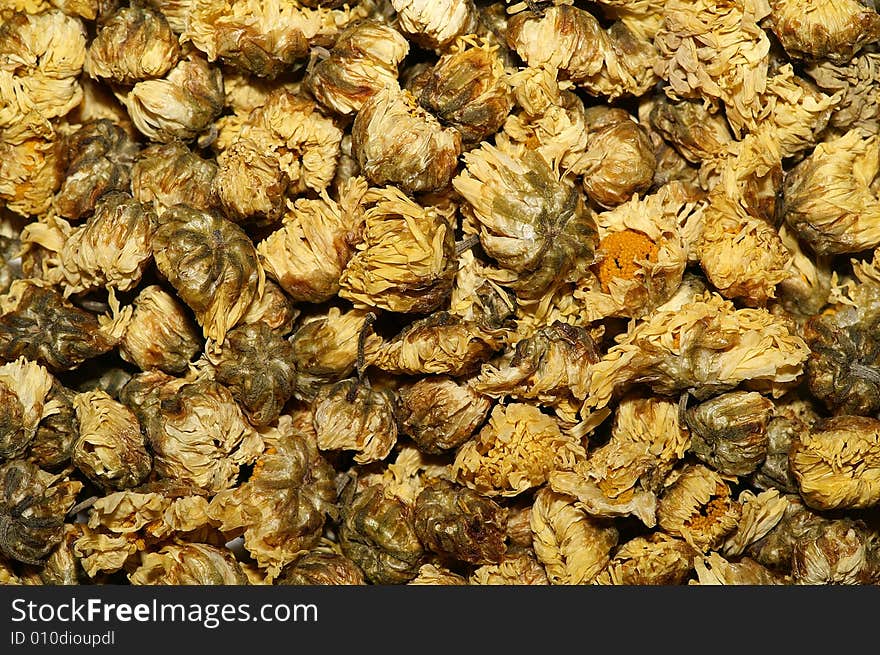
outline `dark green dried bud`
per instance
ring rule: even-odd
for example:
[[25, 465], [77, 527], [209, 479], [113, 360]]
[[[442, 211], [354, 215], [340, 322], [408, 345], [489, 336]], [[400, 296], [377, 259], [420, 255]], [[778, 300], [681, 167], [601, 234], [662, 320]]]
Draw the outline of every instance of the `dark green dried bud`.
[[767, 423], [775, 406], [772, 402], [757, 392], [734, 391], [717, 396], [688, 409], [685, 415], [686, 422], [691, 434], [691, 451], [700, 459], [722, 474], [741, 476], [751, 474], [765, 459], [768, 447]]
[[313, 552], [305, 554], [286, 567], [279, 578], [273, 584], [277, 585], [366, 585], [363, 573], [353, 561], [344, 555], [332, 552]]
[[445, 480], [440, 480], [428, 486], [419, 493], [414, 506], [414, 524], [416, 533], [426, 549], [442, 555], [447, 555], [471, 564], [499, 563], [506, 551], [507, 510], [493, 501], [468, 488], [459, 487]]
[[32, 436], [25, 428], [24, 421], [24, 408], [15, 389], [6, 383], [0, 380], [0, 458], [10, 458], [18, 455], [27, 448]]
[[792, 474], [789, 465], [789, 454], [792, 443], [801, 433], [809, 429], [806, 425], [796, 419], [783, 416], [774, 416], [769, 422], [767, 426], [768, 447], [765, 459], [755, 472], [752, 481], [753, 485], [760, 489], [766, 489], [775, 488], [784, 493], [797, 493], [798, 489], [796, 480]]
[[342, 511], [342, 521], [339, 527], [339, 539], [343, 553], [357, 564], [371, 583], [378, 585], [406, 583], [417, 575], [424, 556], [424, 550], [414, 529], [412, 509], [396, 496], [386, 494], [383, 485], [373, 485], [357, 492], [352, 484], [348, 489]]

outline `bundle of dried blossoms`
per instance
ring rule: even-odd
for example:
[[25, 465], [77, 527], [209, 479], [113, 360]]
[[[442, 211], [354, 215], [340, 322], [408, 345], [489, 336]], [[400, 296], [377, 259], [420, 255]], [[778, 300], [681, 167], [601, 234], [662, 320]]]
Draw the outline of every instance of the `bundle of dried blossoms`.
[[15, 584], [614, 584], [872, 584], [880, 582], [880, 536], [873, 511], [880, 501], [880, 14], [858, 0], [622, 0], [525, 2], [472, 0], [246, 0], [6, 0], [0, 10], [0, 582]]

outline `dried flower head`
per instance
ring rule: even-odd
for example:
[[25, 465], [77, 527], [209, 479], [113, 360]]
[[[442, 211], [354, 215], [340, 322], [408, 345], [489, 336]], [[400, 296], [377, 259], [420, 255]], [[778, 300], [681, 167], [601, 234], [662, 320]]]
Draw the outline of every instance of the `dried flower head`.
[[60, 188], [64, 180], [64, 167], [65, 163], [63, 143], [48, 123], [42, 123], [36, 136], [31, 135], [29, 130], [24, 130], [13, 135], [5, 132], [0, 139], [0, 199], [10, 211], [23, 216], [42, 215], [50, 209], [54, 193]]
[[708, 158], [716, 156], [733, 140], [729, 124], [723, 115], [713, 112], [702, 103], [694, 99], [677, 101], [661, 96], [654, 101], [650, 113], [650, 124], [690, 162], [697, 164]]
[[615, 550], [609, 564], [594, 580], [594, 584], [607, 585], [681, 585], [693, 568], [693, 560], [696, 552], [685, 540], [671, 537], [661, 532], [653, 532], [645, 537], [636, 537], [628, 541]]
[[461, 135], [453, 127], [445, 127], [431, 114], [423, 109], [410, 91], [386, 86], [364, 102], [357, 114], [351, 128], [352, 152], [365, 176], [376, 186], [394, 185], [409, 193], [429, 192], [442, 190], [448, 185], [455, 173], [461, 148]]
[[195, 313], [205, 337], [221, 344], [227, 332], [239, 322], [255, 298], [259, 298], [263, 292], [265, 274], [259, 263], [256, 249], [247, 234], [238, 226], [214, 211], [199, 210], [179, 203], [168, 209], [162, 216], [153, 237], [154, 258], [158, 268], [175, 289], [178, 295]]
[[839, 585], [876, 584], [878, 572], [876, 564], [876, 532], [867, 529], [864, 525], [848, 519], [827, 522], [812, 538], [799, 540], [794, 544], [791, 561], [791, 574], [795, 584], [808, 585]]
[[131, 169], [131, 192], [134, 198], [143, 203], [152, 203], [158, 215], [175, 204], [184, 203], [197, 209], [208, 210], [216, 205], [216, 199], [212, 184], [218, 170], [215, 160], [205, 159], [190, 150], [184, 143], [175, 140], [165, 144], [154, 144], [141, 151]]
[[725, 559], [722, 555], [712, 552], [706, 555], [697, 556], [694, 560], [694, 569], [698, 580], [690, 584], [703, 585], [737, 585], [764, 586], [785, 584], [783, 577], [765, 567], [748, 557], [744, 557], [734, 561]]
[[444, 51], [458, 37], [474, 33], [478, 23], [478, 11], [472, 0], [391, 0], [391, 4], [397, 16], [401, 30], [416, 43], [425, 48]]
[[823, 92], [840, 96], [840, 100], [829, 118], [829, 126], [843, 133], [853, 128], [859, 128], [869, 134], [877, 134], [880, 130], [880, 106], [877, 99], [878, 88], [876, 81], [880, 76], [880, 52], [862, 52], [846, 62], [836, 63], [822, 59], [807, 64], [803, 70]]
[[164, 545], [160, 551], [143, 553], [138, 567], [127, 576], [132, 585], [244, 585], [249, 583], [247, 575], [230, 550], [207, 544], [194, 543]]
[[333, 551], [326, 552], [322, 550], [313, 549], [296, 559], [283, 569], [279, 577], [274, 580], [274, 585], [365, 585], [366, 581], [363, 573], [353, 561], [340, 553]]
[[488, 422], [475, 437], [461, 446], [456, 453], [453, 470], [458, 481], [486, 496], [515, 496], [527, 490], [544, 484], [552, 471], [571, 468], [576, 461], [585, 457], [585, 450], [578, 440], [562, 433], [555, 419], [542, 413], [538, 407], [522, 403], [513, 403], [506, 405], [495, 405]]
[[84, 66], [84, 71], [94, 78], [127, 85], [134, 84], [143, 80], [163, 77], [176, 63], [181, 55], [177, 37], [162, 14], [154, 9], [136, 5], [120, 8], [108, 16], [103, 17], [95, 38], [90, 42]]
[[56, 470], [69, 461], [74, 442], [79, 434], [79, 428], [73, 405], [74, 392], [54, 379], [45, 399], [43, 415], [39, 423], [35, 434], [29, 445], [26, 457], [42, 468], [48, 470]]
[[36, 434], [38, 426], [43, 418], [55, 411], [55, 406], [47, 404], [49, 393], [55, 381], [50, 373], [43, 367], [22, 357], [15, 361], [0, 366], [0, 435], [0, 459], [12, 459], [20, 456], [28, 449]]
[[500, 563], [482, 565], [473, 570], [467, 580], [469, 585], [501, 585], [508, 586], [531, 585], [549, 585], [550, 581], [544, 567], [537, 559], [533, 552], [527, 551], [523, 553], [513, 553], [506, 555]]

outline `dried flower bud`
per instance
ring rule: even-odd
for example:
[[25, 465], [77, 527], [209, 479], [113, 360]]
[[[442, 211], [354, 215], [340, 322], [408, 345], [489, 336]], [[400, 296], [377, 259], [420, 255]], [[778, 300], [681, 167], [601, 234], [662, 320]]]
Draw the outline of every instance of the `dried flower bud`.
[[301, 556], [285, 567], [278, 578], [274, 581], [274, 585], [359, 585], [366, 585], [363, 573], [353, 561], [340, 553], [312, 550]]
[[72, 451], [72, 461], [90, 480], [103, 489], [121, 490], [134, 487], [144, 480], [151, 470], [151, 457], [146, 448], [146, 441], [136, 417], [132, 411], [102, 391], [91, 391], [76, 395], [73, 402], [80, 429]]
[[695, 100], [684, 100], [676, 102], [660, 96], [653, 104], [650, 114], [650, 125], [655, 129], [681, 153], [689, 162], [698, 164], [704, 160], [716, 156], [724, 150], [725, 146], [733, 140], [729, 125], [723, 115], [711, 112], [704, 104]]
[[794, 550], [798, 543], [808, 544], [814, 542], [832, 521], [814, 512], [803, 504], [799, 496], [787, 496], [788, 503], [781, 518], [767, 534], [748, 547], [747, 553], [761, 564], [775, 570], [786, 572], [791, 572]]
[[801, 496], [808, 505], [819, 510], [829, 510], [843, 508], [853, 509], [871, 507], [880, 501], [880, 421], [875, 418], [841, 415], [820, 422], [813, 426], [809, 432], [802, 433], [793, 440], [790, 453], [790, 468], [797, 482]]
[[534, 554], [527, 551], [526, 553], [512, 554], [507, 555], [499, 564], [486, 564], [475, 569], [468, 578], [468, 584], [475, 585], [502, 585], [506, 586], [525, 585], [547, 585], [551, 583], [543, 566], [536, 558]]
[[140, 565], [127, 577], [132, 585], [248, 585], [248, 578], [230, 550], [200, 543], [187, 543], [185, 544], [167, 544], [159, 552], [142, 553]]
[[108, 191], [128, 191], [132, 164], [138, 152], [138, 146], [125, 131], [106, 118], [86, 123], [66, 138], [66, 145], [69, 161], [65, 178], [56, 198], [55, 205], [60, 216], [75, 220], [91, 213], [98, 199]]
[[327, 312], [311, 315], [304, 319], [291, 337], [290, 342], [293, 349], [293, 359], [300, 379], [297, 385], [299, 393], [305, 390], [308, 385], [319, 385], [330, 382], [336, 382], [349, 376], [354, 370], [358, 355], [358, 340], [364, 326], [367, 314], [360, 310], [350, 310], [343, 313], [338, 307], [331, 307]]
[[594, 584], [607, 585], [681, 585], [693, 568], [693, 561], [696, 551], [682, 539], [673, 538], [661, 532], [654, 532], [645, 537], [636, 537], [625, 543], [615, 551], [606, 569], [595, 578]]
[[255, 298], [262, 296], [265, 276], [258, 260], [256, 249], [247, 234], [239, 227], [216, 212], [195, 209], [185, 205], [175, 205], [163, 214], [153, 238], [154, 256], [157, 267], [173, 286], [182, 300], [194, 311], [206, 337], [221, 344], [227, 332], [239, 322]]
[[776, 35], [790, 57], [805, 59], [820, 58], [839, 63], [847, 62], [863, 47], [880, 39], [880, 17], [872, 5], [854, 0], [840, 0], [818, 6], [802, 0], [770, 0], [772, 10], [767, 20], [767, 26]]
[[589, 198], [605, 208], [617, 206], [629, 199], [633, 194], [644, 192], [650, 187], [654, 177], [656, 166], [654, 150], [646, 131], [627, 115], [625, 119], [607, 124], [590, 133], [585, 151], [572, 166], [583, 178], [583, 187]]
[[22, 459], [12, 459], [0, 465], [0, 520], [4, 528], [0, 532], [0, 554], [13, 560], [38, 565], [60, 542], [63, 536], [63, 521], [83, 486], [81, 482], [69, 480], [66, 474], [52, 475], [40, 469], [35, 465]]
[[454, 449], [471, 437], [477, 428], [481, 426], [488, 415], [492, 402], [489, 398], [477, 392], [468, 384], [461, 384], [447, 376], [431, 376], [419, 380], [412, 385], [404, 386], [400, 391], [399, 419], [402, 431], [414, 440], [423, 453], [437, 454]]
[[160, 477], [168, 478], [213, 492], [217, 492], [235, 485], [241, 465], [252, 463], [262, 450], [262, 441], [259, 435], [247, 422], [230, 391], [214, 381], [204, 380], [191, 383], [163, 375], [154, 387], [145, 389], [140, 406], [131, 398], [141, 380], [136, 375], [121, 392], [120, 399], [134, 411], [148, 435], [150, 447], [154, 454], [154, 473]]
[[362, 201], [370, 205], [364, 213], [364, 240], [357, 244], [357, 251], [348, 263], [339, 280], [339, 296], [352, 301], [358, 306], [376, 307], [394, 312], [424, 314], [439, 308], [448, 298], [456, 271], [454, 230], [449, 212], [437, 207], [422, 207], [394, 186], [367, 192]]
[[50, 252], [57, 251], [57, 264], [53, 258], [48, 261], [47, 279], [53, 283], [60, 283], [66, 296], [100, 288], [130, 290], [139, 283], [144, 271], [152, 261], [152, 241], [157, 219], [153, 207], [134, 201], [127, 192], [111, 191], [103, 195], [95, 204], [94, 213], [81, 227], [72, 228], [62, 219], [56, 219], [47, 224], [40, 222], [29, 224], [22, 232], [22, 243], [36, 242]]
[[141, 133], [150, 139], [164, 143], [177, 139], [190, 141], [207, 129], [223, 109], [224, 99], [222, 74], [219, 68], [210, 66], [201, 55], [191, 51], [184, 55], [176, 65], [162, 78], [138, 82], [126, 93], [117, 94], [121, 102], [125, 105], [134, 124]]
[[589, 517], [585, 512], [574, 505], [571, 498], [557, 493], [545, 487], [537, 492], [530, 516], [535, 554], [544, 566], [551, 584], [589, 584], [608, 565], [612, 549], [617, 545], [618, 530], [612, 526], [602, 524], [599, 520]]
[[556, 420], [542, 413], [537, 406], [519, 403], [495, 405], [488, 422], [473, 439], [463, 444], [456, 453], [453, 468], [457, 481], [487, 496], [514, 496], [545, 483], [552, 471], [571, 468], [577, 460], [585, 457], [584, 448], [577, 439], [562, 433]]
[[42, 418], [53, 410], [54, 406], [48, 406], [46, 400], [54, 381], [50, 373], [43, 367], [22, 357], [13, 362], [0, 366], [0, 435], [0, 459], [10, 459], [21, 456], [31, 443], [36, 434], [37, 428]]
[[324, 302], [334, 297], [339, 290], [340, 278], [353, 253], [353, 247], [360, 234], [362, 211], [359, 205], [368, 188], [363, 178], [351, 178], [341, 189], [339, 202], [334, 201], [323, 190], [319, 199], [302, 198], [288, 204], [288, 211], [282, 219], [282, 226], [256, 245], [260, 260], [268, 276], [276, 280], [293, 300], [316, 303]]
[[414, 506], [414, 527], [419, 539], [427, 550], [475, 565], [500, 562], [506, 550], [506, 530], [507, 510], [491, 500], [484, 497], [469, 489], [458, 487], [446, 480], [440, 480], [428, 486], [419, 493]]
[[0, 360], [12, 361], [21, 356], [43, 364], [53, 371], [73, 370], [85, 361], [108, 352], [118, 344], [119, 337], [106, 331], [94, 315], [72, 304], [56, 291], [34, 280], [16, 280], [6, 294], [0, 298]]
[[817, 535], [809, 539], [800, 539], [794, 544], [791, 561], [791, 571], [794, 584], [809, 585], [847, 585], [876, 584], [878, 572], [871, 556], [872, 542], [876, 543], [876, 533], [868, 530], [858, 523], [848, 519], [829, 521], [822, 527]]
[[742, 509], [741, 504], [732, 497], [730, 489], [719, 474], [702, 465], [685, 465], [676, 480], [665, 491], [658, 504], [657, 513], [659, 527], [673, 536], [680, 536], [690, 545], [701, 552], [705, 553], [718, 547], [727, 535], [735, 530], [740, 519]]
[[322, 457], [309, 437], [296, 429], [291, 418], [285, 415], [278, 419], [277, 427], [263, 432], [265, 450], [255, 463], [253, 473], [249, 479], [235, 488], [219, 492], [211, 501], [208, 514], [226, 534], [243, 533], [245, 547], [270, 580], [275, 578], [284, 566], [293, 561], [303, 550], [316, 546], [327, 516], [335, 517], [336, 490], [333, 482], [334, 470]]
[[103, 17], [96, 35], [90, 43], [84, 67], [85, 71], [94, 78], [129, 85], [143, 80], [162, 77], [176, 64], [181, 54], [177, 37], [162, 14], [152, 9], [135, 5], [120, 8], [107, 17]]
[[208, 210], [215, 206], [216, 200], [212, 185], [218, 169], [215, 161], [201, 158], [180, 141], [172, 141], [166, 144], [155, 144], [146, 148], [140, 153], [131, 170], [131, 189], [133, 197], [143, 203], [152, 202], [158, 215], [175, 204], [184, 203], [197, 209]]
[[785, 176], [784, 191], [784, 216], [788, 226], [818, 254], [834, 254], [863, 251], [880, 245], [880, 203], [873, 186], [880, 166], [876, 136], [865, 136], [856, 128], [840, 137], [818, 144], [812, 154], [799, 163]]
[[490, 267], [475, 257], [472, 249], [467, 249], [460, 253], [458, 260], [458, 268], [449, 301], [449, 313], [459, 317], [464, 320], [476, 322], [495, 327], [510, 326], [515, 317], [518, 304], [514, 292], [501, 287], [491, 278], [493, 273]]
[[53, 470], [69, 461], [74, 442], [79, 434], [79, 428], [73, 405], [74, 392], [53, 379], [52, 385], [45, 398], [44, 413], [29, 447], [27, 457], [43, 469]]
[[840, 100], [829, 118], [829, 125], [842, 133], [854, 128], [859, 128], [867, 134], [877, 134], [880, 130], [880, 104], [878, 104], [878, 88], [875, 81], [880, 77], [880, 53], [872, 52], [863, 52], [846, 62], [836, 63], [824, 60], [813, 62], [805, 66], [804, 71], [822, 91], [840, 96]]
[[314, 428], [317, 434], [317, 446], [323, 450], [356, 450], [354, 461], [362, 464], [381, 460], [388, 456], [397, 440], [396, 399], [392, 391], [373, 389], [355, 378], [335, 383], [314, 405]]
[[257, 427], [269, 426], [278, 419], [286, 402], [292, 397], [296, 384], [296, 374], [293, 349], [289, 343], [263, 322], [238, 326], [229, 332], [219, 354], [209, 356], [215, 367], [215, 379], [227, 387], [242, 407], [251, 423]]
[[326, 108], [342, 116], [349, 116], [359, 111], [364, 102], [386, 86], [398, 88], [398, 67], [410, 50], [409, 42], [394, 28], [376, 20], [366, 20], [350, 26], [339, 35], [328, 57], [320, 61], [307, 73], [306, 86], [315, 98]]
[[269, 94], [261, 106], [250, 114], [232, 145], [217, 156], [219, 171], [212, 185], [230, 217], [239, 220], [263, 218], [270, 222], [276, 220], [283, 210], [286, 197], [309, 190], [320, 192], [333, 180], [343, 132], [332, 120], [322, 115], [317, 104], [281, 87]]
[[432, 2], [427, 0], [391, 0], [391, 4], [397, 15], [401, 30], [413, 41], [424, 48], [443, 50], [458, 37], [473, 33], [477, 27], [478, 11], [472, 0], [441, 0]]
[[729, 561], [717, 553], [712, 552], [707, 555], [697, 556], [694, 560], [694, 567], [697, 577], [697, 581], [691, 584], [706, 585], [739, 585], [762, 586], [786, 584], [782, 577], [748, 557], [741, 558], [737, 561]]
[[497, 46], [485, 41], [479, 42], [473, 38], [466, 38], [458, 41], [452, 49], [441, 57], [431, 70], [419, 95], [420, 104], [435, 115], [444, 124], [452, 126], [460, 132], [465, 147], [476, 145], [499, 130], [502, 126], [513, 105], [511, 87]]
[[521, 298], [536, 299], [555, 283], [573, 281], [583, 276], [588, 266], [593, 263], [596, 240], [596, 225], [592, 212], [585, 206], [582, 195], [574, 188], [560, 178], [540, 155], [525, 151], [519, 160], [485, 142], [481, 147], [464, 154], [466, 169], [454, 179], [453, 186], [469, 202], [479, 226], [480, 242], [487, 254], [502, 266], [520, 275], [512, 286]]
[[757, 392], [734, 391], [717, 396], [688, 409], [685, 416], [687, 425], [691, 432], [691, 451], [701, 460], [723, 475], [748, 476], [759, 466], [766, 456], [768, 447], [767, 424], [774, 407], [773, 403]]
[[635, 324], [592, 369], [587, 406], [604, 408], [617, 388], [646, 382], [656, 392], [669, 393], [690, 389], [698, 399], [730, 389], [747, 380], [752, 384], [789, 382], [798, 379], [810, 351], [800, 337], [792, 333], [787, 321], [761, 309], [738, 309], [715, 293], [709, 292], [678, 308], [658, 311], [642, 322]]
[[585, 10], [566, 4], [551, 7], [539, 15], [528, 9], [514, 15], [508, 20], [507, 42], [530, 67], [548, 66], [559, 69], [565, 77], [594, 95], [601, 95], [613, 100], [623, 96], [642, 95], [656, 82], [653, 66], [657, 53], [650, 39], [640, 38], [621, 21], [614, 22], [608, 30], [603, 29], [598, 20]]
[[200, 335], [183, 306], [170, 294], [157, 285], [149, 285], [141, 290], [134, 300], [134, 312], [119, 346], [120, 357], [145, 371], [155, 368], [171, 374], [184, 372], [202, 345]]
[[502, 348], [507, 333], [505, 329], [488, 327], [476, 322], [461, 320], [445, 312], [439, 311], [425, 318], [414, 321], [388, 342], [374, 335], [366, 340], [364, 352], [364, 362], [390, 373], [408, 375], [431, 374], [446, 374], [454, 377], [466, 375], [473, 372], [495, 352]]
[[421, 107], [411, 92], [386, 86], [363, 103], [354, 120], [352, 127], [352, 151], [366, 177], [376, 186], [395, 185], [407, 193], [439, 191], [447, 186], [455, 173], [461, 148], [461, 138], [456, 129], [443, 127], [437, 119]]
[[64, 157], [63, 140], [57, 137], [47, 122], [37, 136], [11, 136], [5, 133], [0, 141], [0, 199], [9, 210], [23, 216], [41, 215], [47, 212], [51, 207], [53, 195], [61, 186], [64, 180]]
[[267, 325], [275, 332], [282, 336], [290, 333], [296, 320], [300, 316], [300, 311], [293, 302], [281, 288], [271, 280], [266, 279], [262, 296], [254, 299], [241, 320], [243, 324], [263, 323]]
[[353, 485], [347, 489], [348, 496], [343, 499], [342, 520], [339, 526], [339, 540], [344, 554], [354, 561], [371, 583], [380, 585], [405, 583], [416, 576], [423, 559], [424, 551], [414, 528], [412, 508], [396, 497], [386, 494], [382, 485], [372, 485], [356, 492]]

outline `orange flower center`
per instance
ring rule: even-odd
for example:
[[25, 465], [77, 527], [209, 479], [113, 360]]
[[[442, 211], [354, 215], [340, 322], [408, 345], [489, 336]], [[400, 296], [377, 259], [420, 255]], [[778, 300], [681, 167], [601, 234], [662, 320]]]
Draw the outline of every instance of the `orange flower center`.
[[610, 281], [615, 278], [630, 280], [635, 278], [637, 272], [641, 270], [641, 265], [635, 262], [652, 261], [656, 259], [658, 248], [656, 244], [644, 234], [634, 230], [627, 229], [610, 234], [600, 241], [599, 250], [605, 257], [599, 262], [597, 273], [603, 291], [608, 293]]

